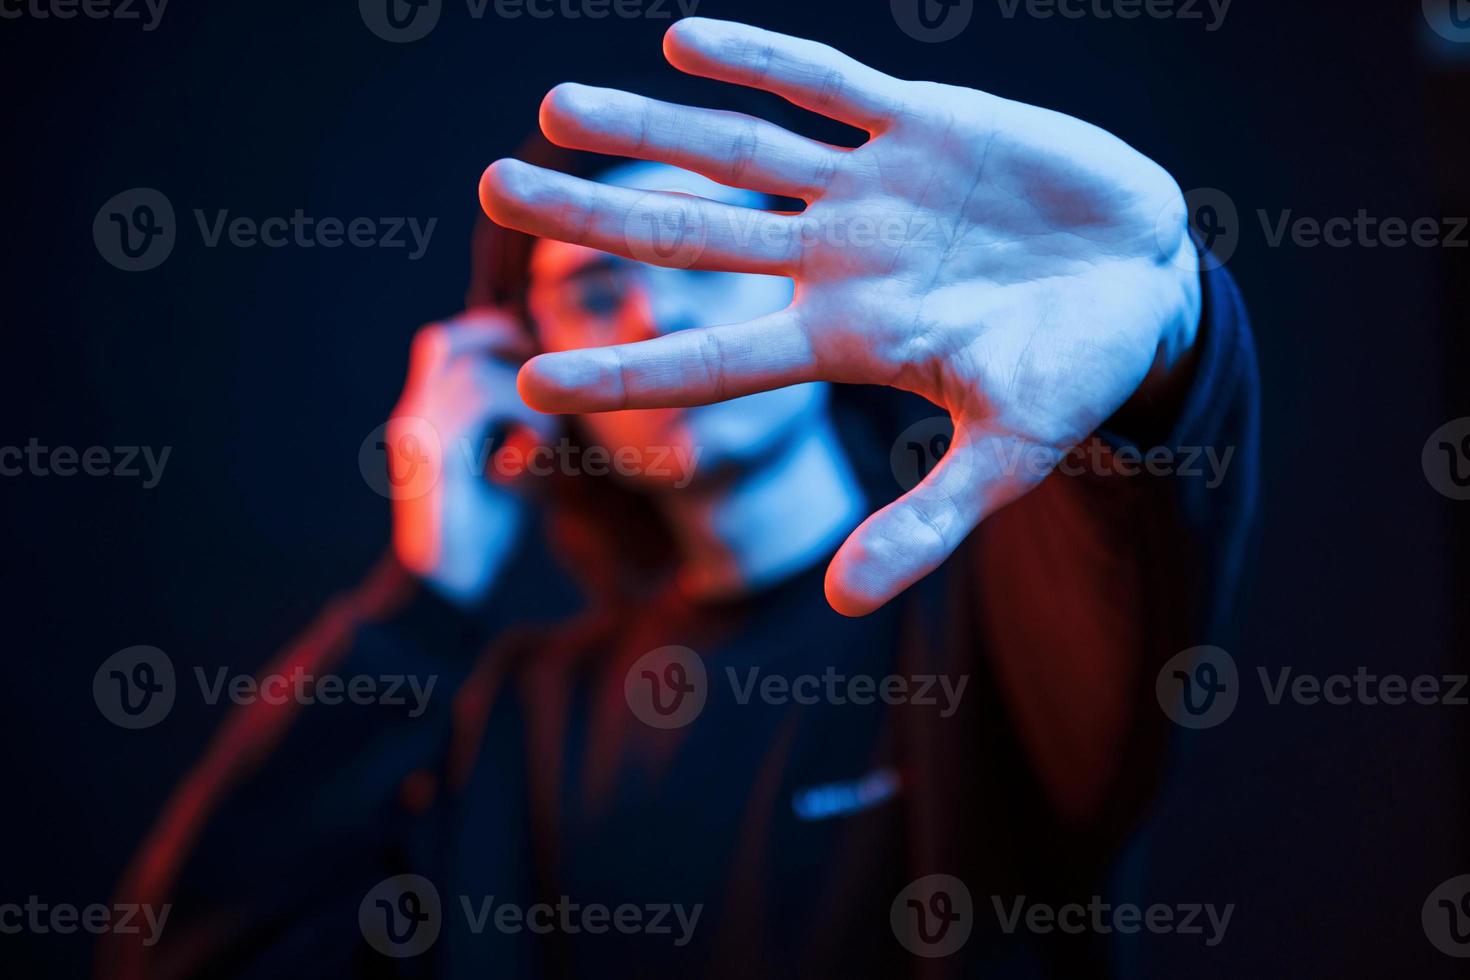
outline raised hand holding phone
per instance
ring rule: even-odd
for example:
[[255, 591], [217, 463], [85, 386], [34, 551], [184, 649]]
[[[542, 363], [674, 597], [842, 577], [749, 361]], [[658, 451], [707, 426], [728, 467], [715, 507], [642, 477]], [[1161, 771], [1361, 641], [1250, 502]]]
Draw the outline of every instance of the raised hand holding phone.
[[[411, 463], [433, 466], [435, 479], [425, 492], [393, 496], [393, 547], [399, 562], [451, 602], [470, 607], [488, 594], [513, 548], [525, 517], [526, 501], [511, 479], [499, 476], [490, 465], [495, 446], [507, 438], [552, 440], [556, 431], [556, 421], [527, 407], [516, 389], [517, 368], [531, 352], [526, 333], [506, 315], [492, 310], [480, 310], [422, 328], [413, 340], [407, 382], [385, 430], [390, 464], [400, 468]], [[418, 461], [400, 458], [410, 450], [428, 457]]]

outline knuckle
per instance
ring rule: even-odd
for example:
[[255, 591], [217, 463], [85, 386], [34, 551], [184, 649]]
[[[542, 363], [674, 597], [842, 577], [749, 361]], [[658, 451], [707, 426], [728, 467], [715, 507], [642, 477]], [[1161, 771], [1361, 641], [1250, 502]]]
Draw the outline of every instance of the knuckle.
[[759, 88], [769, 81], [775, 57], [773, 45], [753, 39], [741, 39], [733, 42], [732, 63], [749, 65], [751, 72]]
[[606, 348], [607, 355], [613, 362], [612, 378], [616, 379], [617, 390], [615, 395], [610, 399], [613, 410], [619, 410], [626, 409], [629, 404], [629, 398], [631, 373], [628, 359], [622, 349], [617, 347]]
[[713, 331], [705, 331], [700, 334], [697, 351], [705, 373], [706, 383], [715, 400], [722, 400], [726, 397], [727, 383], [724, 346], [718, 333]]
[[897, 124], [915, 126], [930, 122], [936, 122], [944, 116], [943, 106], [967, 105], [977, 94], [964, 89], [964, 97], [957, 87], [934, 82], [893, 79], [884, 89], [884, 114]]
[[653, 132], [653, 110], [647, 104], [634, 103], [615, 107], [619, 120], [619, 128], [633, 133], [630, 155], [640, 157], [649, 150]]
[[738, 183], [742, 182], [759, 158], [761, 151], [760, 125], [752, 119], [744, 122], [739, 128], [728, 151], [728, 158], [730, 162], [730, 176]]
[[913, 530], [921, 536], [927, 536], [932, 539], [924, 550], [948, 548], [949, 534], [948, 528], [952, 526], [955, 510], [952, 502], [946, 497], [919, 497], [911, 502], [908, 512], [912, 519]]
[[815, 107], [820, 111], [843, 105], [850, 86], [844, 71], [836, 66], [823, 69], [815, 98]]
[[835, 180], [846, 157], [841, 152], [821, 150], [814, 157], [812, 169], [807, 181], [807, 190], [810, 196], [822, 196], [828, 191]]

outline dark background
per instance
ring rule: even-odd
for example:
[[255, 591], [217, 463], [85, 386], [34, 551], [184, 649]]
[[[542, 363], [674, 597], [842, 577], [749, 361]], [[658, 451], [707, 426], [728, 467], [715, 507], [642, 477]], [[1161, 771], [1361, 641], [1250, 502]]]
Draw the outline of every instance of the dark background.
[[[126, 859], [224, 711], [184, 695], [162, 725], [133, 733], [109, 725], [91, 700], [92, 673], [111, 652], [139, 643], [163, 648], [186, 677], [196, 665], [250, 672], [374, 561], [387, 541], [389, 506], [359, 475], [358, 446], [396, 400], [412, 330], [456, 309], [464, 290], [478, 173], [528, 131], [548, 86], [659, 67], [663, 20], [471, 19], [463, 0], [448, 0], [438, 29], [417, 44], [388, 44], [367, 30], [353, 2], [210, 5], [175, 0], [152, 33], [135, 21], [0, 19], [0, 67], [6, 122], [0, 444], [173, 447], [159, 487], [121, 478], [0, 477], [5, 503], [3, 743], [10, 788], [0, 849], [0, 901], [105, 902]], [[697, 11], [821, 39], [894, 74], [966, 84], [1078, 115], [1118, 134], [1167, 167], [1184, 187], [1222, 188], [1241, 210], [1240, 245], [1230, 263], [1254, 314], [1265, 388], [1264, 527], [1233, 652], [1248, 680], [1239, 710], [1224, 726], [1180, 739], [1180, 753], [1147, 834], [1126, 860], [1120, 890], [1144, 901], [1237, 903], [1224, 943], [1157, 936], [1127, 944], [1127, 976], [1451, 976], [1456, 964], [1430, 947], [1420, 926], [1420, 905], [1439, 882], [1470, 870], [1463, 839], [1467, 708], [1267, 706], [1253, 668], [1416, 674], [1465, 670], [1466, 509], [1433, 492], [1420, 467], [1420, 449], [1437, 426], [1470, 412], [1466, 386], [1467, 250], [1268, 247], [1255, 210], [1315, 217], [1466, 215], [1468, 46], [1432, 42], [1418, 3], [1326, 5], [1237, 0], [1218, 32], [1199, 22], [1005, 19], [994, 0], [982, 0], [959, 39], [923, 45], [898, 30], [886, 0], [702, 0]], [[438, 218], [426, 257], [411, 263], [402, 249], [204, 248], [192, 209], [238, 214]], [[101, 259], [91, 223], [105, 200], [137, 185], [163, 190], [178, 213], [179, 243], [154, 271], [126, 274]], [[9, 976], [79, 976], [87, 968], [89, 937], [0, 936], [0, 971]]]

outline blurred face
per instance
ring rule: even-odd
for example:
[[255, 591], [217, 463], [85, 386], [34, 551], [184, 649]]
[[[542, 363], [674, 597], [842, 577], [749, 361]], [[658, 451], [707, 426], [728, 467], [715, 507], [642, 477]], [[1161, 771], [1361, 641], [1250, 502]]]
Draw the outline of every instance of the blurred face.
[[[543, 349], [550, 351], [635, 342], [679, 330], [741, 322], [783, 309], [791, 301], [793, 284], [786, 278], [656, 267], [580, 246], [544, 239], [537, 242], [532, 255], [530, 306]], [[718, 475], [746, 471], [784, 448], [825, 410], [825, 386], [808, 384], [748, 396], [717, 404], [685, 409], [637, 410], [579, 416], [579, 424], [588, 442], [646, 460], [635, 482], [684, 486], [689, 479], [706, 480]], [[682, 192], [745, 207], [762, 208], [765, 199], [751, 192], [724, 187], [698, 175], [666, 165], [637, 162], [617, 167], [600, 176], [600, 182], [637, 189]], [[693, 474], [679, 472], [677, 460], [698, 461]]]

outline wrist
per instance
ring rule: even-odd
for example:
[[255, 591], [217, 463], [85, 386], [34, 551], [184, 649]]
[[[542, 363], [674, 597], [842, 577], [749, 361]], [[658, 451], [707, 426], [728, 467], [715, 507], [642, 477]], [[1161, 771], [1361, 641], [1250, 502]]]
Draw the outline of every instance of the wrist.
[[1162, 368], [1165, 374], [1171, 373], [1183, 363], [1192, 359], [1203, 315], [1203, 282], [1198, 248], [1192, 235], [1186, 232], [1181, 238], [1178, 250], [1171, 260], [1172, 269], [1177, 270], [1177, 299], [1174, 316], [1166, 320], [1161, 333], [1159, 352], [1155, 367]]
[[1169, 267], [1177, 272], [1173, 286], [1176, 296], [1173, 306], [1174, 312], [1161, 323], [1155, 358], [1146, 376], [1115, 417], [1115, 424], [1127, 431], [1142, 433], [1167, 433], [1180, 411], [1193, 379], [1203, 312], [1203, 288], [1197, 251], [1192, 237], [1186, 234]]
[[[511, 494], [483, 493], [472, 505], [460, 495], [450, 495], [446, 503], [395, 522], [393, 541], [399, 563], [441, 598], [463, 609], [473, 608], [486, 600], [501, 576], [514, 551], [524, 519], [524, 504]], [[451, 511], [457, 504], [473, 511], [459, 516]]]

